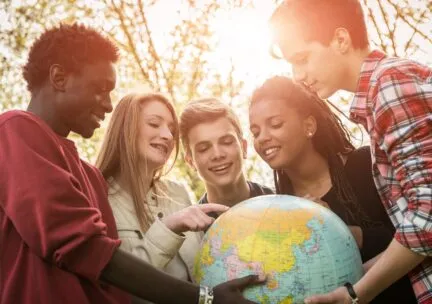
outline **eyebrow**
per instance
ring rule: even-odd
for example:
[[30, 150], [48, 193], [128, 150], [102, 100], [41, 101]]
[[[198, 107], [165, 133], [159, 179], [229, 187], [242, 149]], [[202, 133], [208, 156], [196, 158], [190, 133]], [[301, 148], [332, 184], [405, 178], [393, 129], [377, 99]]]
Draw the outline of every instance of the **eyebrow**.
[[[156, 118], [160, 120], [165, 120], [165, 118], [160, 115], [156, 114], [145, 114], [144, 116], [147, 118]], [[170, 121], [170, 124], [174, 124], [173, 120], [171, 123]]]
[[[271, 116], [265, 119], [265, 123], [266, 122], [270, 121], [275, 118], [279, 118], [282, 116], [278, 114], [275, 115]], [[252, 124], [249, 126], [249, 130], [251, 130], [253, 128], [258, 128], [260, 127], [256, 124]]]
[[[223, 135], [216, 140], [220, 141], [218, 140], [223, 140], [229, 138], [235, 138], [236, 136], [232, 134], [228, 133], [228, 134]], [[211, 144], [211, 141], [209, 140], [202, 140], [195, 144], [195, 146], [197, 146], [207, 144]]]
[[102, 80], [97, 80], [93, 81], [93, 84], [98, 86], [98, 87], [102, 88], [107, 91], [110, 91], [114, 90], [115, 86], [115, 83], [113, 81], [106, 79]]

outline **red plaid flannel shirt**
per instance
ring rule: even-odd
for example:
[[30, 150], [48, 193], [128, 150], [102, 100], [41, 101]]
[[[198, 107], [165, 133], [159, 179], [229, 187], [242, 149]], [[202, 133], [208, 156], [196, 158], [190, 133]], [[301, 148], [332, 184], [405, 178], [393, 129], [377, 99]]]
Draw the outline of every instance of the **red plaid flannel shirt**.
[[396, 229], [395, 239], [404, 246], [419, 254], [427, 256], [426, 260], [409, 274], [419, 303], [432, 303], [432, 139], [432, 73], [431, 68], [409, 60], [389, 57], [379, 51], [373, 51], [363, 63], [355, 96], [350, 111], [351, 119], [362, 124], [370, 134], [374, 179], [382, 201]]

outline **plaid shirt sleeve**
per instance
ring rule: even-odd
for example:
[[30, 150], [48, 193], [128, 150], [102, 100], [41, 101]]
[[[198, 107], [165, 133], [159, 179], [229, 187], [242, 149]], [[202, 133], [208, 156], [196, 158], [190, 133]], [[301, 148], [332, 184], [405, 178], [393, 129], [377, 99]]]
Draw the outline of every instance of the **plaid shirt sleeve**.
[[419, 254], [432, 256], [432, 110], [432, 78], [430, 74], [426, 79], [417, 77], [413, 74], [397, 69], [392, 69], [378, 77], [376, 85], [372, 119], [377, 136], [377, 143], [382, 151], [386, 154], [392, 174], [388, 173], [385, 177], [391, 185], [391, 189], [399, 189], [399, 191], [391, 191], [391, 198], [397, 200], [405, 200], [400, 206], [408, 206], [402, 211], [403, 217], [396, 231], [395, 237], [398, 242]]

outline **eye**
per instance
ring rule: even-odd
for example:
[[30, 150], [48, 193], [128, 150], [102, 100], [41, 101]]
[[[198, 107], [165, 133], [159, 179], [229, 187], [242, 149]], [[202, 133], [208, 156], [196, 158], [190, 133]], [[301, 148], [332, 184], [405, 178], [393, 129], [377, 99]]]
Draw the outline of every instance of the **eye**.
[[233, 143], [233, 139], [231, 138], [227, 138], [223, 140], [223, 144], [228, 145], [232, 144]]
[[153, 128], [158, 128], [159, 126], [159, 124], [152, 122], [147, 123], [150, 125], [148, 126], [151, 126]]
[[196, 149], [198, 153], [202, 153], [208, 150], [209, 147], [207, 146], [201, 146]]
[[255, 131], [251, 131], [252, 137], [255, 138], [259, 136], [259, 132], [257, 131], [253, 132]]
[[255, 138], [259, 136], [259, 129], [257, 128], [251, 128], [250, 131], [253, 138]]
[[271, 128], [276, 129], [278, 129], [282, 127], [283, 123], [284, 122], [276, 122], [278, 123], [273, 123], [271, 124]]

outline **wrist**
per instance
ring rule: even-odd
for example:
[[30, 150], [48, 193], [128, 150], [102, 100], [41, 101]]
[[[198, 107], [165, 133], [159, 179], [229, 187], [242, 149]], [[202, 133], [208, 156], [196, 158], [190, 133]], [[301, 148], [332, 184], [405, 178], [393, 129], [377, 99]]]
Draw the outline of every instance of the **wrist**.
[[350, 283], [348, 282], [344, 284], [344, 288], [345, 287], [348, 294], [348, 298], [351, 304], [359, 304], [359, 298], [355, 290], [353, 285]]
[[166, 218], [165, 218], [161, 220], [160, 220], [165, 226], [167, 228], [172, 232], [179, 235], [182, 233], [180, 232], [178, 232], [175, 226], [175, 224], [174, 226], [168, 217]]
[[198, 304], [212, 304], [214, 299], [213, 290], [209, 287], [201, 285], [200, 286], [199, 291], [199, 295]]

